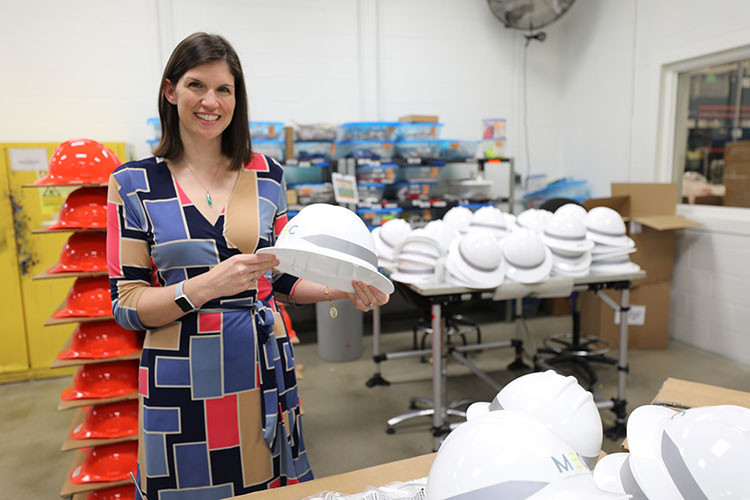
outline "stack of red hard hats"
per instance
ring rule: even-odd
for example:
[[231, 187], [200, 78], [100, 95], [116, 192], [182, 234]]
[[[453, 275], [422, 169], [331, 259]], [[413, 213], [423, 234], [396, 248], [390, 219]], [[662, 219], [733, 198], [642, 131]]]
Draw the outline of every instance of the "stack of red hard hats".
[[129, 500], [135, 497], [134, 488], [128, 477], [136, 472], [138, 421], [138, 358], [142, 349], [143, 333], [123, 329], [113, 319], [106, 257], [107, 185], [111, 173], [122, 162], [112, 150], [100, 143], [89, 139], [75, 139], [59, 144], [50, 161], [48, 175], [34, 183], [39, 186], [77, 186], [61, 206], [58, 219], [46, 229], [51, 232], [67, 231], [72, 232], [61, 252], [58, 261], [39, 278], [76, 277], [64, 303], [52, 316], [49, 324], [78, 323], [69, 341], [58, 355], [52, 367], [78, 366], [72, 385], [61, 393], [60, 409], [75, 409], [72, 428], [62, 448], [81, 450], [64, 488], [73, 493], [88, 492], [87, 500]]

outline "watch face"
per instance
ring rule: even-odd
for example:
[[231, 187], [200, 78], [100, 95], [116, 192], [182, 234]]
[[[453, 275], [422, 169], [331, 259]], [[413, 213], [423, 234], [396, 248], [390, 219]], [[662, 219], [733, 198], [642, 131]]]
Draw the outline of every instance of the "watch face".
[[176, 298], [175, 297], [175, 302], [180, 308], [183, 312], [189, 312], [193, 310], [189, 302], [185, 297], [181, 296]]

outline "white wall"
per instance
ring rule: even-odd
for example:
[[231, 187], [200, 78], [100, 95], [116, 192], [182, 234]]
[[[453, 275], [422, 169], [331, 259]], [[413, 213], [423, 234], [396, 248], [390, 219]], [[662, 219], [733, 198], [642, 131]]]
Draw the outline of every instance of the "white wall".
[[[607, 196], [611, 181], [670, 182], [672, 178], [671, 152], [673, 138], [666, 133], [671, 122], [669, 95], [665, 90], [665, 67], [711, 54], [747, 46], [750, 41], [750, 3], [733, 0], [702, 1], [696, 0], [578, 0], [568, 16], [562, 19], [564, 60], [567, 68], [563, 73], [561, 140], [562, 167], [564, 172], [587, 178], [592, 182], [595, 195]], [[750, 279], [750, 210], [681, 207], [681, 213], [702, 223], [704, 227], [679, 232], [670, 317], [670, 336], [750, 365], [750, 304], [749, 299]]]
[[[148, 154], [146, 118], [156, 115], [156, 94], [163, 66], [174, 45], [190, 32], [205, 31], [223, 34], [238, 50], [247, 76], [251, 119], [308, 122], [334, 122], [395, 119], [404, 113], [437, 113], [445, 124], [445, 138], [479, 139], [482, 117], [508, 117], [510, 154], [518, 151], [519, 69], [522, 38], [493, 17], [483, 0], [216, 0], [209, 5], [197, 0], [138, 0], [126, 3], [116, 2], [37, 0], [4, 4], [0, 51], [4, 108], [13, 119], [0, 121], [0, 141], [59, 141], [78, 136], [130, 143], [137, 158]], [[549, 42], [534, 48], [529, 59], [530, 123], [535, 171], [560, 172], [558, 87], [560, 60], [552, 26]]]

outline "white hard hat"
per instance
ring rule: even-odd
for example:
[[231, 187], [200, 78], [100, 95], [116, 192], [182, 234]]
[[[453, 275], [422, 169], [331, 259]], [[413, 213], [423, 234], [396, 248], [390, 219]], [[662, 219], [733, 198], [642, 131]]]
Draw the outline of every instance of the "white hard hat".
[[600, 489], [615, 493], [628, 494], [632, 496], [633, 500], [648, 500], [635, 479], [630, 466], [629, 453], [612, 453], [601, 458], [597, 463], [593, 473], [595, 483]]
[[750, 409], [730, 405], [699, 407], [680, 412], [654, 405], [647, 405], [635, 409], [628, 420], [627, 429], [628, 444], [630, 449], [630, 466], [639, 485], [648, 498], [662, 500], [679, 499], [750, 499], [750, 481], [748, 477], [748, 465], [750, 461]]
[[[430, 249], [429, 254], [444, 255], [440, 242], [435, 237], [435, 236], [423, 228], [419, 228], [410, 232], [409, 235], [395, 246], [396, 255], [404, 250], [404, 248], [415, 248], [415, 251], [419, 251], [418, 248], [426, 249], [429, 245]], [[415, 243], [422, 246], [413, 247], [414, 242]]]
[[590, 274], [595, 275], [607, 275], [628, 274], [636, 272], [640, 270], [640, 266], [634, 262], [630, 261], [628, 257], [624, 256], [617, 261], [602, 262], [592, 261], [590, 268]]
[[574, 256], [579, 255], [584, 252], [591, 251], [595, 245], [593, 241], [587, 238], [587, 231], [583, 220], [574, 216], [557, 213], [551, 217], [547, 218], [544, 228], [543, 237], [545, 244], [558, 253]]
[[556, 268], [560, 270], [573, 272], [588, 271], [589, 268], [592, 262], [592, 254], [589, 252], [585, 252], [577, 256], [572, 256], [565, 254], [558, 253], [557, 249], [551, 248], [551, 250], [553, 257], [553, 269]]
[[447, 271], [445, 278], [447, 283], [457, 286], [475, 289], [479, 289], [483, 288], [482, 286], [469, 280], [469, 278], [462, 274], [461, 270], [456, 263], [455, 259], [451, 259], [450, 256], [444, 262], [446, 271]]
[[453, 241], [450, 248], [448, 257], [446, 261], [450, 260], [459, 269], [461, 277], [466, 277], [468, 281], [482, 288], [494, 288], [502, 284], [505, 273], [505, 267], [503, 259], [503, 248], [491, 231], [486, 229], [476, 229]]
[[619, 213], [608, 207], [595, 207], [588, 212], [584, 220], [588, 233], [588, 238], [597, 243], [618, 247], [633, 247], [634, 243], [632, 239], [627, 236], [625, 224]]
[[467, 232], [470, 225], [473, 214], [468, 208], [461, 206], [456, 206], [447, 211], [442, 218], [445, 224], [459, 233], [463, 233]]
[[506, 270], [506, 276], [517, 282], [530, 284], [545, 281], [549, 276], [552, 266], [552, 255], [550, 249], [546, 246], [538, 233], [528, 229], [518, 229], [503, 240], [503, 257], [507, 265]]
[[436, 278], [436, 269], [437, 263], [430, 264], [423, 262], [417, 262], [418, 256], [411, 256], [405, 253], [404, 258], [401, 255], [397, 260], [397, 271], [390, 274], [390, 276], [393, 280], [404, 283], [421, 284], [433, 282]]
[[375, 242], [379, 257], [392, 261], [395, 257], [395, 252], [396, 246], [404, 240], [411, 232], [411, 228], [408, 222], [400, 218], [392, 219], [377, 227], [372, 231], [372, 235]]
[[447, 252], [453, 239], [458, 237], [461, 234], [453, 228], [449, 226], [442, 220], [434, 220], [429, 222], [424, 226], [424, 230], [434, 238], [439, 243], [443, 253]]
[[568, 203], [561, 206], [555, 211], [555, 215], [561, 215], [572, 216], [581, 220], [585, 217], [587, 213], [586, 209], [582, 206], [575, 203]]
[[527, 374], [512, 381], [498, 393], [490, 405], [491, 410], [503, 409], [524, 412], [536, 418], [571, 446], [589, 466], [594, 464], [600, 453], [602, 442], [602, 422], [592, 394], [579, 385], [573, 376], [563, 376], [552, 370]]
[[629, 254], [634, 253], [638, 250], [633, 247], [613, 247], [597, 243], [591, 251], [592, 255], [596, 257], [600, 257], [604, 258], [611, 257], [628, 255]]
[[346, 292], [353, 292], [352, 281], [361, 281], [378, 289], [387, 294], [394, 292], [394, 287], [390, 280], [377, 271], [378, 260], [374, 242], [370, 233], [363, 221], [353, 212], [343, 207], [326, 204], [313, 204], [305, 207], [291, 220], [283, 228], [274, 246], [258, 249], [257, 254], [274, 254], [280, 262], [277, 270]]
[[408, 239], [400, 244], [398, 253], [396, 255], [397, 257], [405, 253], [420, 254], [433, 259], [437, 259], [443, 255], [442, 249], [437, 243], [437, 242], [414, 238], [412, 239]]
[[591, 472], [570, 446], [534, 418], [524, 413], [511, 411], [493, 411], [462, 424], [447, 437], [440, 448], [429, 472], [426, 488], [426, 500], [482, 500], [491, 499], [538, 500], [623, 499], [628, 497], [602, 491], [595, 486]]
[[509, 226], [509, 222], [504, 213], [496, 207], [492, 206], [485, 206], [479, 208], [473, 215], [470, 225], [471, 230], [478, 229], [484, 229], [492, 231], [496, 238], [501, 238], [507, 235], [512, 230]]
[[516, 219], [516, 223], [519, 227], [533, 230], [538, 233], [543, 233], [547, 220], [553, 216], [553, 214], [546, 210], [530, 208], [520, 213]]

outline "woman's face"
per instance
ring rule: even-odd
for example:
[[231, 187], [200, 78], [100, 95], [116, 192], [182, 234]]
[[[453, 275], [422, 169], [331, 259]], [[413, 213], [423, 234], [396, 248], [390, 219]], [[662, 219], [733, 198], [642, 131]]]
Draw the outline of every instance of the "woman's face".
[[190, 69], [175, 83], [166, 80], [164, 90], [165, 98], [172, 104], [177, 106], [180, 125], [180, 134], [183, 141], [193, 139], [213, 139], [220, 138], [222, 133], [231, 123], [235, 106], [235, 93], [234, 78], [226, 61], [221, 60], [197, 66]]

